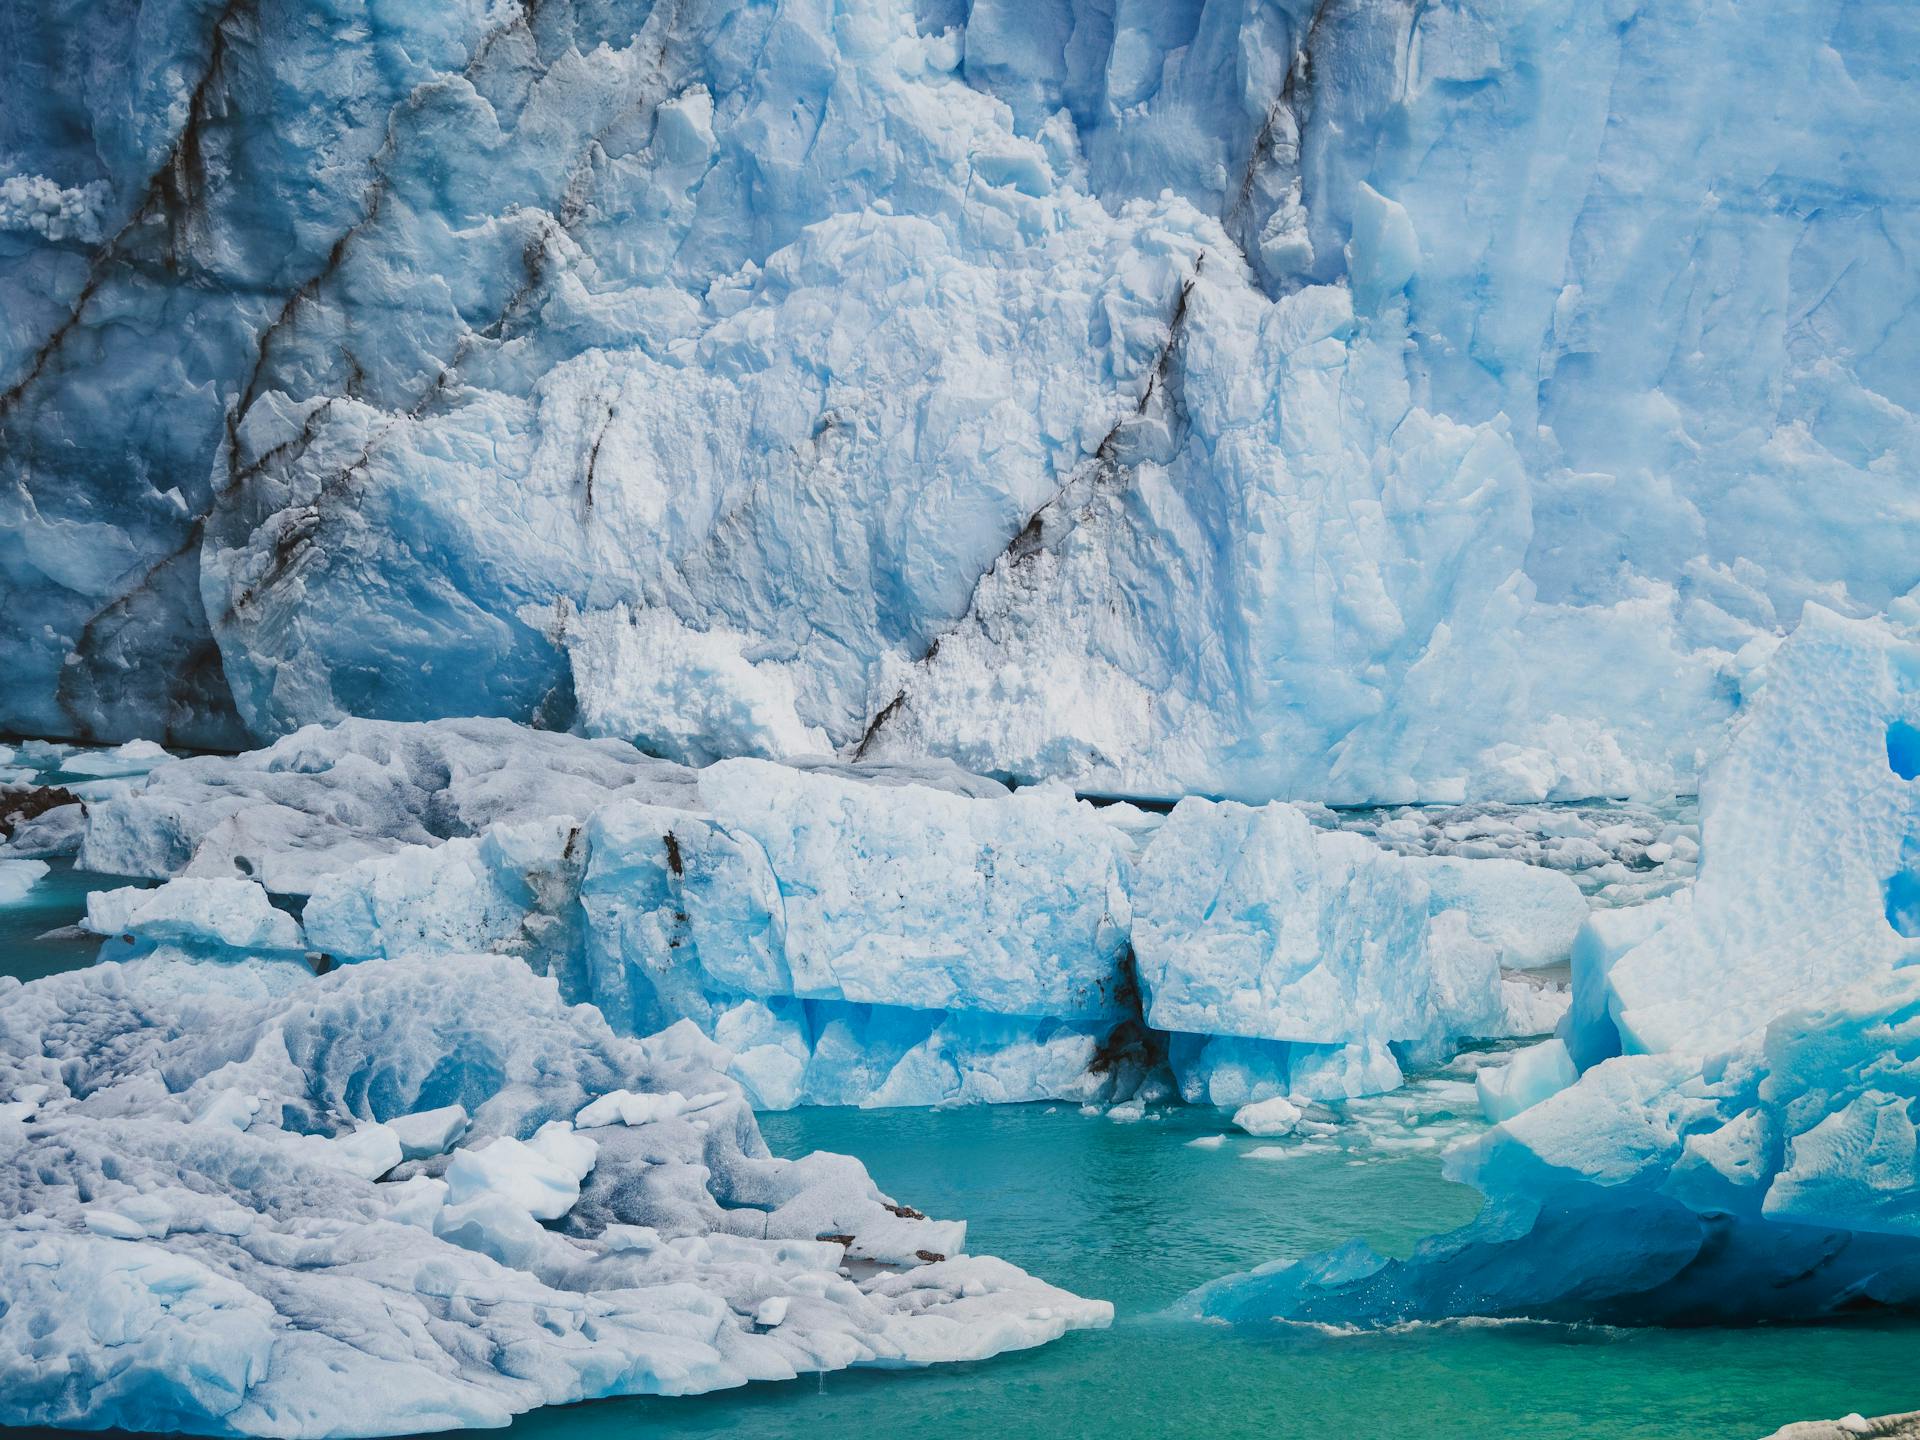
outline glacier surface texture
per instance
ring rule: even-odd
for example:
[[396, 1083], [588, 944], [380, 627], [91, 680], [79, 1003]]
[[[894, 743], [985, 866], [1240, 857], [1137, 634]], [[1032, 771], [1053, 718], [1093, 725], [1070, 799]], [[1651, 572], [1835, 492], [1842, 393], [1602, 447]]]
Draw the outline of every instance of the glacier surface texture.
[[1448, 1157], [1454, 1174], [1486, 1192], [1488, 1205], [1469, 1227], [1425, 1242], [1409, 1260], [1386, 1260], [1359, 1244], [1304, 1262], [1218, 1282], [1195, 1296], [1194, 1309], [1214, 1317], [1380, 1324], [1464, 1314], [1677, 1321], [1797, 1318], [1920, 1301], [1920, 1173], [1916, 1173], [1916, 1047], [1920, 1029], [1920, 790], [1908, 745], [1920, 716], [1920, 643], [1880, 622], [1847, 620], [1814, 606], [1769, 666], [1769, 677], [1702, 791], [1702, 865], [1695, 887], [1639, 908], [1595, 912], [1573, 947], [1574, 1004], [1558, 1035], [1478, 1080], [1489, 1115], [1502, 1123]]
[[1852, 615], [1878, 612], [1915, 585], [1916, 295], [1920, 18], [1903, 5], [1791, 0], [1766, 16], [1685, 0], [1407, 5], [1390, 0], [1116, 0], [410, 4], [49, 0], [0, 19], [0, 437], [0, 726], [27, 734], [236, 747], [322, 720], [486, 715], [631, 739], [675, 760], [853, 750], [1116, 793], [1396, 803], [1687, 791], [1758, 662], [1810, 599]]

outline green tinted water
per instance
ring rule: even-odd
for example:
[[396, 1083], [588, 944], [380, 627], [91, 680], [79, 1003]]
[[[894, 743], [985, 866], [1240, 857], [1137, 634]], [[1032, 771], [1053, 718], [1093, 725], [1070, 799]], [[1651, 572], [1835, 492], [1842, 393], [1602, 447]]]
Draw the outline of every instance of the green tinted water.
[[1204, 1437], [1480, 1440], [1495, 1434], [1554, 1437], [1760, 1437], [1790, 1419], [1908, 1409], [1920, 1403], [1920, 1326], [1901, 1324], [1679, 1332], [1536, 1326], [1424, 1327], [1387, 1335], [1335, 1336], [1289, 1328], [1256, 1334], [1163, 1318], [1159, 1313], [1191, 1287], [1229, 1271], [1314, 1250], [1355, 1234], [1402, 1255], [1420, 1235], [1470, 1219], [1478, 1196], [1441, 1178], [1434, 1150], [1382, 1148], [1393, 1127], [1358, 1127], [1346, 1143], [1276, 1161], [1245, 1158], [1263, 1142], [1239, 1136], [1212, 1150], [1184, 1143], [1220, 1130], [1213, 1111], [1180, 1111], [1129, 1126], [1061, 1107], [1021, 1106], [938, 1111], [806, 1110], [762, 1117], [769, 1142], [780, 1154], [823, 1148], [859, 1154], [884, 1190], [939, 1215], [968, 1217], [970, 1249], [999, 1254], [1056, 1283], [1116, 1303], [1114, 1328], [984, 1363], [918, 1371], [839, 1374], [691, 1399], [610, 1401], [529, 1415], [514, 1425], [516, 1440], [593, 1440], [636, 1432], [673, 1437], [754, 1436], [754, 1440], [925, 1437], [929, 1440]]
[[0, 975], [11, 975], [25, 981], [91, 964], [99, 957], [103, 945], [99, 936], [71, 933], [48, 937], [49, 933], [72, 929], [85, 912], [86, 897], [92, 890], [145, 883], [74, 870], [70, 860], [48, 860], [50, 870], [18, 904], [0, 907]]

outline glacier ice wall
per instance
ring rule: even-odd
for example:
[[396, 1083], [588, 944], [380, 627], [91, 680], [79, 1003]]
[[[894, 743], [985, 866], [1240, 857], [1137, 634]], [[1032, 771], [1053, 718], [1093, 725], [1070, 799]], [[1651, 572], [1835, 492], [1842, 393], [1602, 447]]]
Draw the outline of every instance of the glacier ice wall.
[[1914, 586], [1914, 231], [1915, 18], [1902, 7], [1794, 0], [1767, 21], [1683, 3], [1030, 3], [362, 5], [158, 0], [115, 7], [17, 6], [0, 23], [0, 449], [1, 728], [234, 746], [321, 719], [486, 714], [634, 739], [676, 760], [840, 748], [1118, 792], [1403, 801], [1686, 790], [1753, 666], [1809, 599], [1868, 614]]
[[564, 1005], [554, 984], [508, 956], [397, 960], [316, 977], [298, 960], [211, 958], [168, 947], [0, 992], [0, 1140], [10, 1157], [0, 1187], [0, 1423], [284, 1436], [371, 1435], [502, 1424], [536, 1405], [623, 1394], [684, 1394], [853, 1366], [977, 1359], [1110, 1321], [1112, 1307], [1047, 1286], [1002, 1261], [964, 1254], [965, 1225], [934, 1220], [881, 1194], [850, 1156], [770, 1157], [740, 1090], [718, 1072], [719, 1052], [685, 1025], [643, 1042], [616, 1036], [591, 1008]]
[[1562, 1035], [1481, 1079], [1499, 1125], [1448, 1157], [1454, 1173], [1485, 1191], [1488, 1205], [1469, 1227], [1426, 1241], [1407, 1261], [1386, 1260], [1358, 1244], [1305, 1262], [1217, 1282], [1194, 1297], [1197, 1310], [1222, 1318], [1386, 1323], [1464, 1314], [1665, 1321], [1792, 1319], [1920, 1302], [1920, 1192], [1914, 1116], [1920, 1100], [1912, 1058], [1920, 1032], [1920, 929], [1912, 905], [1920, 848], [1913, 735], [1920, 720], [1920, 648], [1909, 631], [1813, 608], [1772, 660], [1764, 685], [1702, 791], [1703, 859], [1695, 890], [1636, 909], [1597, 912], [1573, 953], [1576, 1002]]

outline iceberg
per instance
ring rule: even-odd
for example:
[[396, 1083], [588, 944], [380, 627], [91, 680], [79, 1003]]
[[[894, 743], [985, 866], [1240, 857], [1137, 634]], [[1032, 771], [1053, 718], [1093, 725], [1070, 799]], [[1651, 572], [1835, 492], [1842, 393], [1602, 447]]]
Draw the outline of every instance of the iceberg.
[[[1403, 1064], [1440, 1060], [1461, 1040], [1550, 1031], [1569, 1000], [1557, 964], [1590, 903], [1568, 876], [1514, 860], [1398, 854], [1279, 802], [1262, 810], [1190, 800], [1165, 816], [1124, 804], [1091, 805], [1055, 781], [1016, 790], [936, 763], [724, 760], [696, 769], [646, 756], [625, 742], [540, 732], [487, 719], [414, 723], [357, 720], [304, 729], [260, 751], [171, 761], [87, 809], [80, 864], [167, 881], [157, 891], [96, 895], [96, 931], [203, 953], [302, 952], [316, 968], [424, 954], [510, 953], [557, 980], [569, 1001], [595, 1004], [620, 1033], [644, 1036], [687, 1018], [732, 1053], [729, 1071], [761, 1106], [1063, 1099], [1086, 1103], [1173, 1092], [1231, 1107], [1275, 1095], [1339, 1098], [1397, 1087]], [[1241, 965], [1299, 972], [1292, 990], [1256, 1004], [1221, 990]], [[1212, 903], [1229, 889], [1245, 914]]]
[[1408, 1260], [1386, 1260], [1358, 1244], [1306, 1261], [1220, 1281], [1195, 1294], [1189, 1308], [1214, 1318], [1385, 1324], [1463, 1314], [1638, 1322], [1746, 1321], [1838, 1315], [1866, 1307], [1920, 1304], [1920, 1180], [1916, 1179], [1912, 1049], [1920, 1035], [1920, 942], [1906, 932], [1902, 897], [1920, 848], [1920, 818], [1906, 737], [1920, 716], [1920, 644], [1889, 622], [1850, 620], [1815, 606], [1773, 658], [1762, 687], [1702, 790], [1702, 866], [1693, 892], [1639, 909], [1597, 911], [1574, 949], [1576, 1004], [1563, 1035], [1477, 1077], [1495, 1127], [1449, 1154], [1449, 1172], [1487, 1194], [1484, 1212], [1466, 1228], [1425, 1241]]
[[1564, 960], [1589, 905], [1571, 879], [1510, 860], [1402, 857], [1346, 830], [1316, 828], [1298, 808], [1277, 801], [1261, 808], [1187, 798], [1179, 803], [1146, 845], [1135, 880], [1133, 938], [1149, 1026], [1193, 1038], [1169, 1050], [1186, 1097], [1235, 1106], [1272, 1097], [1336, 1098], [1392, 1089], [1401, 1084], [1401, 1063], [1433, 1063], [1463, 1039], [1534, 1033], [1558, 1021], [1554, 992], [1508, 975]]
[[0, 1088], [32, 1098], [0, 1115], [0, 1134], [16, 1160], [0, 1190], [0, 1421], [302, 1437], [498, 1425], [532, 1406], [616, 1394], [681, 1394], [832, 1369], [975, 1359], [1109, 1321], [1112, 1308], [1047, 1286], [1002, 1261], [965, 1254], [964, 1229], [892, 1202], [848, 1156], [771, 1159], [739, 1089], [716, 1070], [722, 1054], [685, 1024], [644, 1041], [624, 1039], [513, 957], [405, 958], [315, 977], [295, 960], [211, 961], [162, 950], [25, 985], [0, 979]]

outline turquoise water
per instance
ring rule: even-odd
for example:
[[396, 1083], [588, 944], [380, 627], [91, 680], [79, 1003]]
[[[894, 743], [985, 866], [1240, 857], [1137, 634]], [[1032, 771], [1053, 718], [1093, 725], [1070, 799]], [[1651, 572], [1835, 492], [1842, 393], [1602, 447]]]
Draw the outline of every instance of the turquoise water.
[[[614, 1400], [536, 1412], [515, 1423], [515, 1440], [615, 1440], [632, 1434], [798, 1440], [1057, 1440], [1097, 1433], [1104, 1440], [1193, 1436], [1371, 1440], [1472, 1440], [1507, 1432], [1533, 1440], [1758, 1437], [1793, 1419], [1920, 1406], [1920, 1324], [1883, 1322], [1738, 1331], [1638, 1331], [1522, 1325], [1418, 1327], [1385, 1335], [1333, 1335], [1295, 1328], [1243, 1331], [1170, 1319], [1164, 1312], [1190, 1288], [1229, 1272], [1308, 1253], [1356, 1235], [1400, 1255], [1420, 1236], [1470, 1219], [1478, 1196], [1441, 1178], [1439, 1147], [1477, 1125], [1464, 1062], [1390, 1097], [1353, 1103], [1337, 1135], [1276, 1145], [1235, 1134], [1208, 1149], [1187, 1142], [1222, 1135], [1219, 1114], [1178, 1108], [1128, 1125], [1059, 1105], [938, 1110], [807, 1110], [762, 1116], [768, 1143], [782, 1155], [826, 1148], [860, 1156], [886, 1192], [938, 1216], [968, 1219], [970, 1250], [1000, 1255], [1061, 1286], [1115, 1303], [1115, 1326], [988, 1362], [920, 1370], [843, 1373], [692, 1398]], [[35, 936], [78, 919], [86, 890], [117, 881], [58, 868], [19, 906], [0, 910], [0, 972], [28, 978], [92, 962], [98, 940], [35, 941]]]
[[76, 871], [68, 859], [47, 860], [50, 870], [19, 903], [0, 907], [0, 975], [13, 975], [24, 981], [92, 964], [102, 950], [101, 938], [90, 935], [69, 935], [43, 940], [46, 933], [73, 926], [84, 914], [87, 894], [94, 890], [147, 882]]
[[769, 1143], [782, 1154], [822, 1147], [861, 1155], [884, 1190], [939, 1215], [968, 1217], [970, 1249], [1000, 1254], [1055, 1282], [1116, 1303], [1115, 1327], [994, 1361], [921, 1371], [839, 1374], [691, 1399], [608, 1401], [527, 1415], [513, 1427], [518, 1440], [599, 1440], [623, 1434], [798, 1440], [908, 1436], [988, 1440], [1192, 1436], [1367, 1440], [1482, 1440], [1491, 1434], [1557, 1437], [1759, 1437], [1791, 1419], [1906, 1409], [1920, 1403], [1920, 1325], [1886, 1323], [1731, 1331], [1637, 1331], [1521, 1325], [1420, 1327], [1389, 1335], [1337, 1336], [1286, 1327], [1255, 1334], [1168, 1319], [1158, 1313], [1192, 1286], [1231, 1270], [1323, 1247], [1355, 1233], [1400, 1254], [1420, 1235], [1470, 1218], [1478, 1197], [1442, 1179], [1434, 1150], [1386, 1148], [1379, 1142], [1418, 1138], [1375, 1113], [1341, 1144], [1276, 1161], [1245, 1158], [1263, 1142], [1239, 1136], [1212, 1150], [1183, 1143], [1220, 1130], [1216, 1115], [1196, 1109], [1126, 1126], [1065, 1107], [1016, 1106], [934, 1112], [811, 1110], [762, 1117]]

